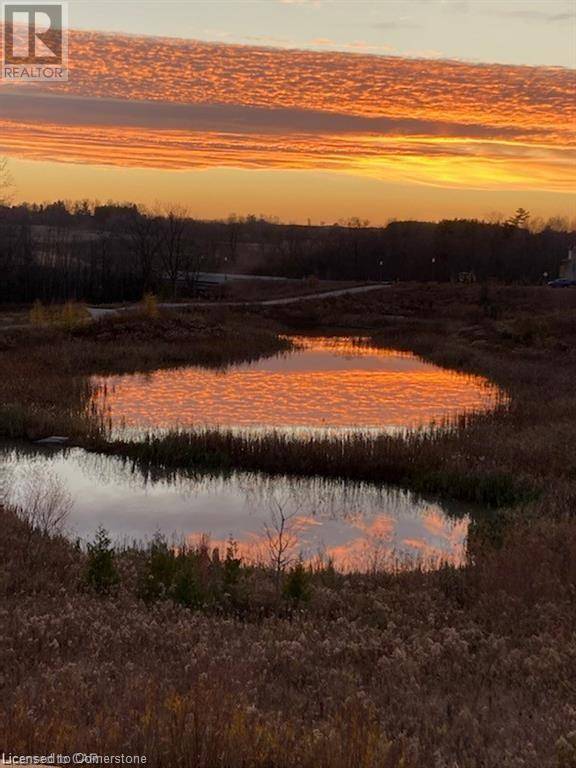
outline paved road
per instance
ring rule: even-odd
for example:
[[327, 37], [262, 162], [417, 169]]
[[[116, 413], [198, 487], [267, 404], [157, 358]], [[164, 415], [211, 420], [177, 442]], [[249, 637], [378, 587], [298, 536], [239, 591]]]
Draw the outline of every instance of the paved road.
[[252, 282], [257, 281], [277, 282], [288, 283], [297, 283], [301, 284], [302, 280], [297, 278], [289, 278], [280, 276], [260, 275], [233, 273], [220, 273], [198, 272], [196, 275], [196, 279], [201, 282], [209, 282], [215, 284], [222, 284], [228, 282], [248, 281]]
[[[286, 305], [304, 301], [335, 297], [350, 294], [357, 294], [384, 289], [388, 285], [383, 283], [326, 291], [298, 296], [248, 302], [202, 302], [180, 303], [160, 303], [158, 308], [169, 309], [179, 309], [192, 307], [217, 306], [271, 306]], [[93, 319], [98, 319], [124, 311], [136, 309], [138, 304], [118, 309], [113, 309], [94, 307], [87, 308]]]

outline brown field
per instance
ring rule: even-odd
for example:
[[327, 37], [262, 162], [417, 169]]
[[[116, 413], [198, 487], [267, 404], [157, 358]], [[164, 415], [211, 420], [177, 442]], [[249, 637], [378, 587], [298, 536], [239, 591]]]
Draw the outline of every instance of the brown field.
[[278, 593], [273, 571], [240, 563], [237, 570], [202, 547], [179, 556], [190, 566], [189, 582], [177, 582], [173, 593], [149, 587], [168, 585], [166, 564], [150, 551], [124, 551], [112, 555], [115, 580], [94, 580], [94, 560], [57, 535], [33, 530], [8, 510], [0, 512], [3, 536], [0, 540], [0, 587], [2, 611], [0, 740], [15, 753], [83, 752], [145, 754], [152, 765], [305, 768], [423, 768], [458, 765], [491, 768], [570, 768], [576, 756], [574, 702], [576, 531], [571, 522], [516, 527], [498, 549], [483, 548], [465, 569], [339, 575], [326, 568], [305, 573], [306, 591], [296, 589], [290, 572], [283, 575], [284, 589]]
[[254, 280], [230, 281], [223, 286], [219, 296], [226, 301], [254, 302], [311, 295], [317, 293], [354, 287], [363, 284], [355, 281], [340, 281], [320, 280], [313, 277], [308, 279], [286, 281]]
[[260, 310], [292, 326], [303, 326], [307, 323], [312, 327], [377, 328], [394, 316], [439, 322], [452, 321], [484, 323], [489, 320], [510, 319], [524, 320], [534, 316], [545, 316], [576, 311], [576, 288], [554, 289], [549, 287], [488, 285], [472, 284], [399, 283], [384, 287], [379, 291], [350, 295]]
[[[308, 568], [239, 562], [233, 551], [216, 556], [208, 545], [176, 551], [162, 548], [85, 551], [20, 511], [1, 511], [0, 584], [2, 615], [0, 736], [13, 752], [85, 752], [146, 754], [152, 765], [242, 768], [574, 768], [576, 764], [575, 666], [576, 654], [576, 429], [575, 348], [576, 292], [534, 288], [463, 286], [397, 286], [372, 294], [240, 312], [196, 310], [185, 315], [135, 316], [65, 329], [43, 328], [0, 337], [0, 435], [32, 438], [60, 432], [93, 449], [126, 454], [146, 465], [170, 470], [203, 466], [328, 475], [385, 482], [480, 502], [481, 510], [471, 523], [466, 564], [429, 571], [420, 568], [340, 574], [325, 563]], [[487, 376], [507, 391], [510, 402], [492, 414], [467, 418], [448, 431], [415, 437], [354, 438], [339, 445], [316, 439], [303, 446], [281, 437], [249, 439], [207, 432], [201, 435], [176, 434], [140, 445], [108, 443], [104, 425], [85, 407], [91, 395], [86, 376], [91, 372], [141, 370], [192, 362], [211, 365], [273, 353], [284, 347], [276, 331], [304, 330], [322, 332], [335, 327], [365, 331], [378, 344], [411, 350], [439, 364]]]

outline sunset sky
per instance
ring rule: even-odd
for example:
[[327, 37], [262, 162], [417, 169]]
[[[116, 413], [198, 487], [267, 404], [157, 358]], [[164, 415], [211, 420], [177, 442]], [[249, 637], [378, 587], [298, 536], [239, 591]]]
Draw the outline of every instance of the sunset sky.
[[39, 201], [61, 198], [92, 198], [188, 204], [193, 215], [206, 218], [258, 212], [285, 220], [321, 222], [358, 215], [380, 224], [391, 218], [481, 217], [523, 206], [535, 215], [576, 217], [574, 194], [576, 143], [575, 118], [576, 4], [563, 0], [381, 0], [377, 2], [255, 0], [251, 2], [88, 2], [70, 1], [70, 81], [64, 84], [19, 86], [0, 80], [0, 155], [8, 155], [19, 200]]

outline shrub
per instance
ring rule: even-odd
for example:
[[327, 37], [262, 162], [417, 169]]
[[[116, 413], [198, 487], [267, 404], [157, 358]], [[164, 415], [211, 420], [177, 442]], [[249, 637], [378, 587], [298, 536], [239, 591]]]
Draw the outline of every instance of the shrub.
[[65, 330], [69, 331], [84, 323], [89, 318], [85, 307], [75, 302], [69, 301], [64, 304], [56, 313], [57, 323]]
[[39, 327], [45, 325], [47, 320], [46, 312], [44, 307], [40, 301], [36, 300], [33, 305], [30, 311], [30, 321], [33, 326]]
[[205, 596], [201, 587], [199, 576], [197, 572], [196, 565], [193, 558], [186, 554], [181, 554], [176, 558], [177, 568], [171, 593], [175, 601], [187, 607], [196, 609], [201, 608], [205, 601]]
[[190, 547], [185, 544], [178, 547], [170, 546], [162, 536], [158, 534], [154, 538], [147, 551], [141, 580], [140, 595], [146, 600], [171, 599], [178, 603], [191, 608], [199, 608], [209, 602], [213, 602], [217, 588], [213, 573], [220, 564], [211, 560], [206, 543], [202, 542], [196, 547]]
[[148, 292], [149, 293], [144, 294], [142, 302], [144, 314], [149, 318], [157, 318], [159, 314], [158, 298], [152, 293]]
[[223, 565], [223, 579], [224, 587], [227, 588], [237, 585], [240, 577], [242, 563], [242, 559], [238, 555], [238, 546], [235, 540], [231, 537], [230, 537], [227, 544], [226, 555]]
[[146, 600], [152, 600], [167, 597], [171, 590], [174, 581], [176, 570], [176, 560], [173, 552], [168, 546], [162, 535], [156, 534], [149, 546], [141, 581], [140, 594]]
[[301, 557], [296, 564], [291, 568], [286, 577], [283, 589], [283, 597], [288, 601], [296, 605], [310, 600], [311, 594], [311, 584], [310, 575], [306, 569]]
[[88, 545], [87, 582], [99, 595], [107, 595], [111, 593], [118, 583], [119, 578], [115, 563], [115, 554], [108, 534], [104, 528], [100, 527], [97, 530], [94, 542]]

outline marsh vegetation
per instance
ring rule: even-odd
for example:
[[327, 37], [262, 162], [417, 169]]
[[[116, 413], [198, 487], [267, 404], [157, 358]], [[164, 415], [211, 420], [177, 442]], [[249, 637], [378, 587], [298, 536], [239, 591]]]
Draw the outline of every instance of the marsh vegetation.
[[[206, 466], [362, 479], [476, 500], [484, 510], [470, 525], [465, 563], [433, 569], [368, 569], [345, 574], [325, 563], [286, 562], [276, 538], [275, 561], [251, 562], [234, 550], [202, 543], [174, 549], [160, 539], [141, 547], [116, 547], [102, 532], [87, 551], [8, 508], [2, 511], [0, 582], [6, 616], [1, 647], [4, 703], [0, 731], [11, 734], [12, 750], [46, 749], [67, 752], [86, 744], [86, 750], [144, 752], [156, 763], [240, 766], [443, 768], [457, 764], [487, 768], [570, 768], [576, 761], [573, 670], [575, 650], [576, 530], [573, 519], [576, 497], [576, 394], [574, 388], [576, 296], [544, 289], [420, 286], [386, 289], [359, 300], [350, 297], [235, 313], [198, 311], [179, 317], [131, 317], [68, 329], [39, 329], [2, 335], [1, 435], [32, 438], [61, 433], [93, 450], [125, 455], [149, 472]], [[197, 362], [208, 365], [274, 353], [284, 347], [283, 335], [295, 329], [316, 330], [339, 326], [369, 334], [374, 345], [409, 350], [436, 364], [487, 377], [509, 395], [505, 407], [465, 417], [447, 429], [379, 436], [351, 436], [334, 443], [321, 436], [297, 442], [289, 436], [246, 437], [218, 431], [153, 436], [143, 441], [109, 441], [105, 425], [90, 410], [92, 373], [137, 371]]]
[[0, 583], [4, 620], [0, 655], [3, 671], [0, 734], [9, 735], [12, 751], [53, 750], [64, 753], [76, 750], [146, 754], [151, 764], [264, 768], [269, 765], [338, 768], [429, 768], [432, 754], [436, 766], [459, 764], [492, 768], [572, 766], [574, 760], [573, 667], [575, 630], [576, 540], [572, 522], [536, 521], [509, 531], [499, 548], [483, 546], [465, 568], [341, 574], [327, 567], [307, 568], [296, 562], [279, 571], [272, 563], [255, 566], [237, 557], [232, 541], [229, 550], [216, 553], [205, 544], [176, 551], [156, 539], [148, 548], [115, 550], [102, 532], [86, 552], [55, 533], [47, 535], [8, 510], [1, 510]]

